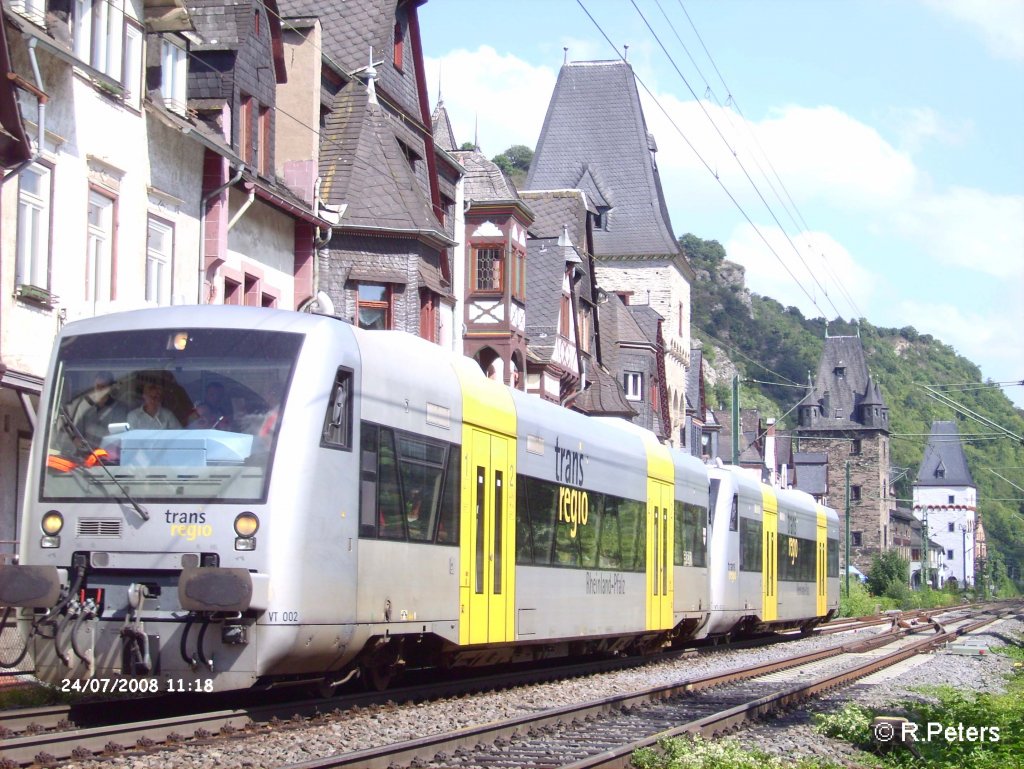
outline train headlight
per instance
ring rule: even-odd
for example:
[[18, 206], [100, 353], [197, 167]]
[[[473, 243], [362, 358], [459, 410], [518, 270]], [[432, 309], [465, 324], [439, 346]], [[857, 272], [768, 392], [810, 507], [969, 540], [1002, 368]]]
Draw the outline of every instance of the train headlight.
[[235, 550], [250, 551], [255, 549], [256, 544], [255, 535], [259, 527], [259, 520], [253, 513], [247, 512], [243, 512], [237, 516], [234, 522], [234, 529], [237, 536], [235, 540]]
[[251, 538], [258, 531], [259, 525], [258, 519], [253, 513], [247, 512], [243, 512], [238, 515], [234, 522], [234, 530], [239, 537], [246, 538]]
[[55, 536], [62, 530], [64, 523], [62, 514], [55, 510], [51, 510], [44, 515], [41, 522], [41, 526], [43, 533], [50, 537]]

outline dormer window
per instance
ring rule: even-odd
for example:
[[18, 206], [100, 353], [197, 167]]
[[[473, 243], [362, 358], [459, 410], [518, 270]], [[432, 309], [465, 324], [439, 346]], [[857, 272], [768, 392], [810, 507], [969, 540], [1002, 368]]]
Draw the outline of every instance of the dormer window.
[[845, 379], [846, 375], [846, 366], [838, 366], [834, 368], [834, 376], [838, 379]]
[[186, 93], [187, 69], [187, 53], [183, 45], [166, 38], [161, 42], [161, 95], [166, 108], [180, 114], [185, 114], [187, 108]]
[[398, 140], [398, 144], [410, 167], [413, 171], [415, 173], [417, 166], [417, 161], [421, 160], [420, 155], [411, 147], [400, 140]]
[[608, 230], [610, 207], [605, 207], [603, 206], [598, 208], [597, 214], [595, 215], [594, 224], [595, 229]]
[[[138, 108], [138, 99], [141, 92], [142, 46], [142, 29], [138, 21], [127, 16], [124, 10], [123, 0], [72, 0], [71, 29], [74, 55], [94, 70], [112, 79], [117, 85], [111, 85], [108, 81], [95, 81], [98, 86], [116, 98], [123, 98], [133, 107]], [[42, 0], [25, 0], [26, 15], [31, 15], [44, 6]]]

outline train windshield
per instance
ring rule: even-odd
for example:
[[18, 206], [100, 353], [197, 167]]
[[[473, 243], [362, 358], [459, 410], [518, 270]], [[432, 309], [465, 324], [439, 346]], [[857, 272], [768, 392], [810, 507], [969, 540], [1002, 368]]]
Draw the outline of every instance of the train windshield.
[[161, 501], [194, 500], [252, 502], [265, 500], [280, 419], [303, 337], [299, 334], [239, 329], [207, 328], [172, 330], [134, 330], [63, 338], [58, 353], [47, 423], [47, 451], [42, 476], [41, 498], [50, 501], [118, 500]]

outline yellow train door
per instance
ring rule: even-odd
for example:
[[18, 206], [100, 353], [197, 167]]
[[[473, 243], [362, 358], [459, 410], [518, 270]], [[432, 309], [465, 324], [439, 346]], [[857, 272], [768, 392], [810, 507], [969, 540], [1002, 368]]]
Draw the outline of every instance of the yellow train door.
[[674, 582], [673, 577], [673, 534], [674, 522], [673, 507], [674, 495], [672, 486], [661, 481], [648, 478], [647, 528], [647, 555], [646, 574], [647, 596], [647, 629], [670, 629], [673, 625]]
[[509, 440], [505, 437], [474, 428], [466, 428], [471, 444], [464, 447], [464, 469], [461, 558], [463, 562], [461, 592], [463, 615], [460, 627], [460, 642], [470, 644], [499, 642], [513, 640], [512, 604], [514, 569], [514, 533], [511, 489], [512, 481], [509, 477]]
[[816, 560], [816, 616], [824, 616], [827, 612], [827, 519], [824, 510], [819, 506], [817, 507], [816, 550], [817, 555]]
[[778, 550], [777, 544], [778, 532], [778, 507], [777, 498], [771, 487], [763, 486], [762, 490], [763, 502], [763, 541], [762, 564], [762, 605], [761, 620], [766, 621], [772, 621], [777, 619], [778, 600], [777, 593], [777, 572]]

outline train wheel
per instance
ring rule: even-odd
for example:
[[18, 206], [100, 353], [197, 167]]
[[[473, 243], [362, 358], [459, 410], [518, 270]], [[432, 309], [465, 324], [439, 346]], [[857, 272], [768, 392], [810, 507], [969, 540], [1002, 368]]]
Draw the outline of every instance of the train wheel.
[[401, 668], [393, 664], [371, 663], [362, 665], [361, 678], [364, 685], [368, 690], [375, 691], [383, 691], [389, 688], [392, 683], [398, 678], [401, 672]]

